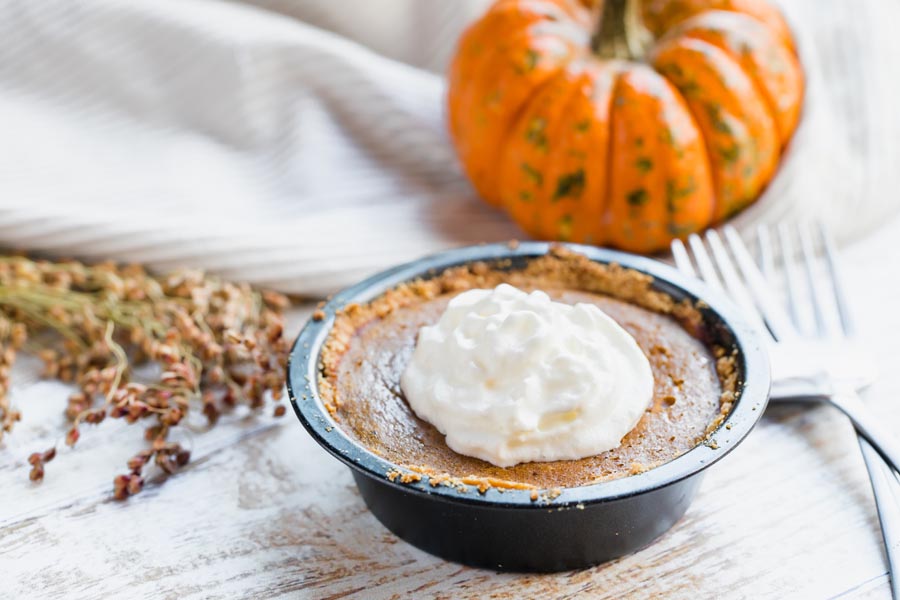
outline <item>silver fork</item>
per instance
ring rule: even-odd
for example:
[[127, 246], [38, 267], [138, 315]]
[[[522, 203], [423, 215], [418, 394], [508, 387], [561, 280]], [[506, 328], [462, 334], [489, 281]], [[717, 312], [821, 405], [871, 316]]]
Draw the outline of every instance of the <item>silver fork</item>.
[[[818, 229], [828, 276], [828, 288], [815, 272], [815, 244], [809, 226], [798, 227], [797, 231], [815, 323], [817, 341], [812, 343], [801, 334], [800, 283], [793, 257], [795, 235], [782, 223], [778, 232], [791, 314], [784, 311], [770, 285], [775, 276], [772, 237], [767, 227], [759, 227], [760, 270], [735, 229], [729, 226], [722, 228], [726, 244], [715, 230], [707, 231], [705, 244], [701, 236], [693, 235], [687, 240], [700, 276], [707, 284], [728, 294], [741, 306], [752, 323], [768, 336], [775, 364], [795, 361], [796, 357], [812, 355], [813, 360], [840, 364], [842, 355], [848, 354], [830, 347], [818, 355], [815, 350], [825, 347], [827, 337], [833, 342], [842, 342], [852, 336], [854, 331], [839, 272], [833, 242], [821, 224]], [[800, 376], [780, 376], [773, 368], [773, 401], [799, 401], [828, 402], [849, 416], [858, 433], [859, 442], [872, 485], [884, 540], [893, 598], [900, 597], [900, 508], [895, 492], [898, 482], [888, 463], [896, 469], [900, 455], [894, 442], [868, 414], [856, 391], [868, 383], [871, 376], [851, 377], [835, 376], [834, 369], [796, 369]], [[697, 276], [687, 248], [679, 239], [672, 243], [672, 251], [678, 268], [688, 274]], [[836, 329], [826, 317], [828, 296], [833, 298], [840, 326]], [[865, 359], [857, 357], [861, 364], [870, 364]]]
[[[773, 389], [769, 401], [788, 401], [827, 402], [844, 413], [851, 421], [859, 434], [871, 444], [894, 470], [900, 471], [900, 446], [870, 414], [855, 392], [872, 381], [871, 361], [845, 343], [846, 336], [836, 332], [831, 340], [822, 339], [830, 333], [826, 325], [824, 300], [827, 294], [834, 296], [840, 311], [844, 331], [850, 332], [849, 315], [838, 280], [831, 276], [831, 288], [825, 289], [813, 271], [814, 256], [808, 231], [800, 236], [803, 241], [807, 280], [812, 290], [811, 299], [818, 329], [817, 338], [804, 336], [780, 304], [769, 283], [757, 266], [736, 230], [727, 226], [723, 230], [728, 248], [716, 230], [706, 232], [706, 243], [697, 235], [690, 236], [688, 242], [701, 278], [711, 287], [730, 296], [744, 311], [746, 318], [769, 338], [773, 367]], [[697, 277], [686, 247], [677, 239], [672, 245], [673, 255], [680, 270]], [[800, 303], [795, 265], [787, 260], [786, 267], [790, 304], [796, 308]], [[826, 255], [830, 274], [838, 273], [833, 248], [830, 243]], [[782, 240], [788, 239], [786, 230], [779, 233]]]

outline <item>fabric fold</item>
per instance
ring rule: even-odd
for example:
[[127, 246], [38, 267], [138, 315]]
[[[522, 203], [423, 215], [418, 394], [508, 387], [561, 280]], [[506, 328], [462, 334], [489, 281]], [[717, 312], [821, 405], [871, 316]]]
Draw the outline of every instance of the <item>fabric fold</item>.
[[[440, 74], [381, 56], [357, 43], [299, 20], [330, 24], [368, 17], [363, 4], [340, 0], [325, 5], [307, 0], [243, 2], [151, 0], [11, 0], [0, 4], [0, 127], [7, 143], [0, 145], [0, 246], [58, 255], [140, 262], [161, 270], [186, 265], [294, 293], [317, 297], [383, 268], [452, 246], [522, 236], [501, 212], [481, 204], [459, 170], [444, 127], [444, 83]], [[760, 202], [736, 219], [742, 228], [795, 216], [828, 220], [842, 240], [850, 240], [874, 228], [897, 209], [900, 118], [894, 109], [900, 80], [888, 71], [900, 61], [900, 42], [888, 31], [900, 5], [868, 1], [861, 10], [830, 1], [796, 0], [783, 6], [798, 34], [810, 84], [804, 122], [779, 173]], [[409, 2], [384, 2], [382, 22], [401, 23], [393, 47], [390, 35], [377, 40], [380, 51], [433, 69], [449, 54], [460, 27], [477, 14], [485, 2], [461, 2], [451, 12], [445, 3], [422, 0], [423, 5], [408, 13]]]

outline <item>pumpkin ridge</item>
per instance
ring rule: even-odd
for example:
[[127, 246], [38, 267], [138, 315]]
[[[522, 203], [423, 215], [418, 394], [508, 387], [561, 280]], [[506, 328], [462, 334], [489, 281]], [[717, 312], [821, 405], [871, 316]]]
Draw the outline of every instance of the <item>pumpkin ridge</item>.
[[[608, 201], [609, 168], [611, 144], [611, 117], [616, 85], [621, 72], [617, 63], [612, 64], [608, 61], [599, 61], [590, 54], [584, 58], [581, 77], [591, 85], [591, 92], [587, 98], [593, 121], [593, 128], [604, 126], [606, 139], [602, 148], [605, 153], [605, 166], [600, 185], [594, 185], [594, 179], [599, 175], [589, 169], [590, 165], [586, 159], [580, 168], [582, 171], [580, 207], [583, 216], [572, 226], [573, 242], [601, 244], [605, 239], [603, 217]], [[603, 98], [603, 106], [597, 95], [601, 81], [609, 76], [608, 93]], [[567, 107], [568, 111], [582, 98], [585, 91], [577, 87]], [[575, 121], [569, 129], [563, 128], [564, 134], [561, 139], [571, 139], [573, 128], [577, 130], [579, 122]], [[598, 110], [606, 115], [606, 124], [599, 122], [596, 115]], [[560, 122], [570, 124], [565, 118]], [[572, 172], [576, 177], [578, 172]], [[590, 219], [584, 215], [591, 215]]]
[[606, 244], [610, 237], [607, 229], [612, 225], [613, 217], [612, 213], [613, 205], [612, 201], [614, 157], [613, 152], [615, 148], [615, 121], [613, 114], [620, 89], [623, 72], [619, 70], [615, 73], [610, 98], [607, 150], [606, 179], [604, 190], [604, 200], [598, 232], [598, 243]]
[[[685, 37], [664, 39], [653, 51], [653, 64], [657, 71], [672, 83], [687, 101], [688, 109], [698, 124], [706, 144], [708, 159], [714, 167], [715, 203], [714, 221], [720, 221], [736, 213], [757, 197], [771, 177], [776, 166], [780, 151], [774, 119], [755, 85], [740, 63], [716, 46], [701, 39]], [[739, 100], [736, 93], [741, 90], [721, 80], [721, 88], [735, 93], [725, 97], [734, 101], [741, 113], [729, 115], [735, 118], [731, 125], [710, 109], [720, 104], [719, 100], [711, 101], [703, 95], [709, 93], [701, 87], [694, 89], [689, 81], [682, 81], [683, 70], [674, 71], [665, 65], [659, 67], [660, 56], [672, 51], [703, 58], [704, 69], [694, 65], [693, 76], [707, 75], [711, 78], [722, 75], [722, 69], [726, 64], [749, 84], [754, 97]], [[754, 134], [751, 122], [746, 119], [750, 116], [762, 117], [765, 123], [756, 123], [760, 129]], [[765, 148], [769, 140], [765, 134], [769, 132], [774, 136], [774, 148]], [[729, 140], [729, 146], [714, 143], [723, 136]], [[755, 105], [762, 107], [762, 115], [752, 115]], [[740, 174], [733, 171], [738, 165], [742, 165]], [[747, 149], [751, 155], [748, 160]]]
[[[471, 25], [463, 34], [457, 48], [457, 55], [451, 63], [451, 77], [446, 94], [451, 105], [449, 119], [451, 137], [458, 140], [457, 144], [463, 151], [463, 167], [478, 192], [491, 204], [501, 205], [500, 191], [489, 172], [490, 166], [496, 163], [510, 126], [530, 97], [541, 85], [556, 76], [581, 50], [572, 40], [554, 35], [534, 36], [530, 28], [544, 21], [555, 12], [554, 18], [569, 18], [557, 1], [529, 0], [526, 4], [515, 0], [504, 0], [489, 9], [482, 18]], [[514, 110], [500, 116], [490, 115], [498, 122], [500, 131], [493, 136], [492, 149], [483, 142], [471, 142], [479, 134], [472, 124], [472, 113], [484, 109], [485, 98], [478, 96], [486, 91], [482, 84], [493, 73], [505, 70], [513, 59], [510, 48], [525, 49], [525, 53], [539, 58], [546, 50], [539, 45], [552, 39], [569, 50], [566, 55], [553, 57], [556, 64], [545, 65], [540, 78], [522, 98]], [[464, 61], [476, 61], [475, 57], [468, 54], [474, 47], [484, 45], [482, 37], [501, 24], [515, 27], [515, 33], [504, 40], [504, 44], [488, 46], [484, 55], [477, 57], [477, 62], [468, 68], [464, 67]]]
[[[463, 35], [451, 66], [452, 77], [447, 92], [450, 108], [451, 137], [458, 139], [464, 169], [478, 192], [492, 205], [503, 206], [502, 191], [496, 183], [495, 165], [500, 161], [510, 130], [533, 95], [537, 93], [583, 52], [583, 48], [569, 35], [561, 35], [559, 31], [535, 32], [534, 27], [568, 20], [577, 28], [576, 14], [568, 11], [560, 0], [503, 0], [490, 8], [482, 19], [472, 24]], [[499, 73], [502, 78], [510, 78], [510, 63], [515, 60], [516, 51], [542, 60], [540, 66], [533, 64], [530, 71], [517, 72], [521, 76], [519, 86], [527, 86], [527, 93], [513, 94], [513, 103], [501, 95], [496, 101], [510, 106], [491, 109], [487, 103], [492, 96], [490, 81]], [[487, 36], [497, 36], [496, 28], [503, 26], [512, 29], [499, 44]], [[473, 114], [484, 114], [489, 123], [481, 129], [473, 124]], [[486, 51], [476, 58], [469, 54], [471, 47], [484, 46]], [[547, 49], [554, 46], [559, 54], [551, 55]], [[507, 81], [506, 90], [514, 89], [512, 81]]]
[[[532, 100], [540, 95], [546, 86], [550, 85], [555, 79], [566, 72], [579, 60], [584, 60], [585, 51], [577, 45], [578, 40], [560, 34], [567, 31], [568, 27], [552, 27], [560, 23], [556, 21], [551, 21], [547, 18], [551, 13], [532, 8], [533, 5], [547, 4], [548, 0], [530, 0], [524, 3], [536, 14], [544, 17], [524, 27], [517, 35], [525, 37], [532, 35], [531, 28], [550, 25], [547, 31], [542, 31], [541, 35], [555, 35], [571, 46], [572, 52], [568, 61], [559, 63], [546, 77], [531, 88], [532, 99], [526, 98], [508, 117], [506, 130], [501, 133], [497, 146], [497, 152], [492, 161], [494, 165], [498, 163], [517, 124], [526, 111]], [[572, 21], [571, 25], [576, 29], [579, 25], [573, 15], [569, 14], [553, 0], [549, 0], [550, 4], [557, 8], [561, 14]], [[500, 207], [504, 205], [501, 195]]]
[[763, 106], [777, 129], [780, 130], [779, 121], [777, 117], [778, 113], [773, 101], [765, 86], [762, 85], [758, 77], [754, 73], [743, 67], [741, 59], [725, 44], [720, 44], [699, 36], [686, 35], [686, 37], [699, 40], [710, 44], [720, 49], [737, 63], [753, 85], [759, 95], [763, 100]]
[[[692, 16], [678, 24], [664, 36], [664, 39], [679, 37], [698, 40], [716, 47], [729, 56], [739, 65], [750, 80], [763, 100], [779, 134], [779, 139], [782, 146], [789, 140], [796, 126], [796, 119], [792, 117], [786, 125], [781, 120], [782, 111], [769, 86], [764, 83], [762, 74], [746, 63], [751, 59], [746, 59], [724, 38], [728, 34], [733, 34], [723, 25], [708, 22], [715, 13], [725, 13], [731, 18], [750, 21], [758, 25], [760, 33], [769, 37], [766, 41], [775, 45], [781, 45], [787, 56], [796, 61], [796, 56], [790, 48], [784, 46], [782, 41], [774, 34], [766, 24], [754, 15], [735, 11], [711, 10]], [[802, 71], [799, 80], [802, 86]], [[746, 33], [739, 34], [747, 37]]]
[[[561, 65], [547, 77], [532, 88], [531, 97], [522, 102], [516, 110], [511, 115], [497, 145], [497, 151], [492, 161], [493, 164], [501, 167], [498, 171], [502, 169], [503, 157], [508, 151], [508, 147], [520, 121], [527, 112], [531, 105], [539, 99], [542, 93], [558, 79], [564, 77], [569, 67], [565, 65]], [[505, 207], [507, 203], [503, 197], [503, 191], [500, 189], [500, 206]], [[502, 174], [500, 178], [502, 183]]]
[[[565, 157], [558, 152], [550, 151], [545, 161], [544, 173], [546, 178], [544, 193], [549, 200], [545, 207], [543, 214], [535, 212], [535, 216], [541, 215], [541, 221], [547, 221], [551, 226], [541, 237], [549, 239], [559, 239], [563, 241], [573, 241], [573, 227], [570, 202], [571, 197], [580, 196], [584, 189], [584, 179], [583, 166], [580, 179], [576, 171], [570, 171], [564, 168]], [[581, 92], [579, 84], [585, 76], [585, 61], [571, 64], [565, 75], [572, 78], [565, 83], [570, 87], [559, 102], [561, 108], [559, 118], [553, 119], [552, 127], [548, 135], [554, 148], [564, 146], [567, 118], [578, 102]]]
[[692, 233], [710, 222], [713, 211], [713, 195], [704, 139], [698, 126], [679, 91], [667, 79], [647, 65], [630, 63], [620, 79], [612, 119], [613, 128], [623, 127], [614, 134], [616, 147], [610, 179], [609, 221], [617, 226], [610, 229], [607, 236], [610, 243], [619, 246], [627, 245], [636, 251], [650, 252], [665, 246], [671, 238]]
[[[480, 151], [489, 157], [483, 160], [485, 165], [492, 165], [497, 163], [508, 138], [513, 125], [529, 103], [532, 96], [537, 93], [551, 81], [562, 73], [565, 67], [565, 63], [559, 63], [545, 73], [541, 80], [531, 86], [529, 95], [524, 96], [514, 109], [507, 113], [494, 142], [493, 152], [489, 152], [485, 147]], [[498, 62], [504, 62], [508, 57], [498, 53], [489, 61], [485, 60], [484, 71], [488, 71]], [[493, 186], [495, 195], [499, 197], [499, 191], [495, 183]], [[498, 201], [497, 205], [502, 205], [502, 201]]]
[[[555, 222], [559, 219], [545, 219], [548, 213], [562, 213], [551, 197], [556, 182], [550, 180], [549, 175], [555, 165], [551, 162], [555, 153], [544, 148], [545, 155], [538, 161], [522, 159], [523, 150], [515, 144], [520, 143], [517, 134], [530, 129], [530, 124], [523, 121], [547, 101], [546, 95], [553, 86], [559, 86], [566, 91], [555, 102], [563, 107], [559, 112], [565, 115], [565, 109], [573, 105], [580, 90], [572, 83], [577, 77], [579, 63], [577, 58], [570, 65], [562, 68], [539, 86], [528, 101], [524, 103], [506, 131], [497, 160], [501, 192], [501, 206], [531, 235], [538, 238], [556, 238], [556, 231], [542, 230], [542, 220]], [[512, 183], [518, 179], [517, 174], [533, 181], [537, 189], [533, 193], [532, 202], [544, 206], [544, 212], [526, 208]], [[562, 118], [551, 119], [543, 118], [554, 129], [542, 132], [546, 140], [554, 140], [558, 132], [562, 130]], [[540, 141], [533, 138], [528, 142], [533, 146], [540, 145]]]

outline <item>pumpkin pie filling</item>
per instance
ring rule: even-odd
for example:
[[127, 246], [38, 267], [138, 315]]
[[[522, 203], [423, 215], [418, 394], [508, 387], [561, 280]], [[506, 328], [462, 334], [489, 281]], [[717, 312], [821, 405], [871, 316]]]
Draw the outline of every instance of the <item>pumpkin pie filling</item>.
[[[695, 307], [652, 289], [650, 276], [614, 265], [601, 265], [562, 247], [532, 261], [522, 270], [478, 263], [450, 269], [433, 278], [406, 283], [365, 305], [351, 304], [335, 315], [335, 323], [321, 353], [319, 390], [324, 403], [344, 433], [398, 468], [385, 475], [408, 483], [428, 474], [432, 484], [474, 485], [482, 491], [489, 487], [550, 489], [585, 485], [641, 472], [669, 461], [704, 441], [728, 413], [735, 397], [736, 379], [733, 356], [705, 344], [702, 317]], [[636, 426], [623, 438], [620, 446], [597, 455], [575, 460], [524, 463], [504, 468], [450, 450], [438, 429], [414, 415], [403, 395], [399, 381], [412, 353], [420, 327], [436, 323], [450, 299], [466, 289], [494, 287], [505, 282], [527, 291], [539, 288], [561, 303], [594, 303], [631, 334], [650, 362], [654, 383], [653, 399]]]

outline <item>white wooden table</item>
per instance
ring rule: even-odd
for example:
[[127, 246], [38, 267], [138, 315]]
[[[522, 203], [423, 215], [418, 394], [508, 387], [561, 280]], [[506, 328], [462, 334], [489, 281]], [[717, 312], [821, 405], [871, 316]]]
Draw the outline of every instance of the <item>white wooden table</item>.
[[[683, 519], [651, 547], [617, 561], [588, 570], [550, 575], [499, 574], [442, 561], [407, 545], [385, 530], [365, 508], [346, 469], [318, 447], [290, 414], [281, 420], [232, 418], [211, 431], [190, 437], [194, 459], [185, 471], [123, 503], [110, 499], [112, 476], [125, 471], [124, 460], [143, 445], [140, 429], [108, 420], [96, 430], [84, 431], [77, 451], [64, 451], [48, 466], [46, 480], [38, 486], [27, 481], [27, 454], [47, 446], [64, 433], [65, 392], [57, 384], [28, 378], [36, 363], [24, 360], [14, 374], [12, 398], [23, 409], [24, 420], [0, 448], [0, 598], [152, 598], [299, 597], [427, 597], [564, 598], [588, 591], [593, 598], [648, 597], [692, 598], [888, 597], [888, 582], [877, 519], [865, 470], [850, 425], [828, 408], [771, 410], [743, 445], [709, 471], [697, 499]], [[900, 384], [895, 376], [900, 365], [900, 312], [896, 299], [900, 290], [899, 219], [843, 253], [845, 273], [862, 336], [872, 344], [884, 375], [867, 396], [873, 411], [900, 434]], [[291, 328], [297, 332], [310, 309], [294, 313]]]

